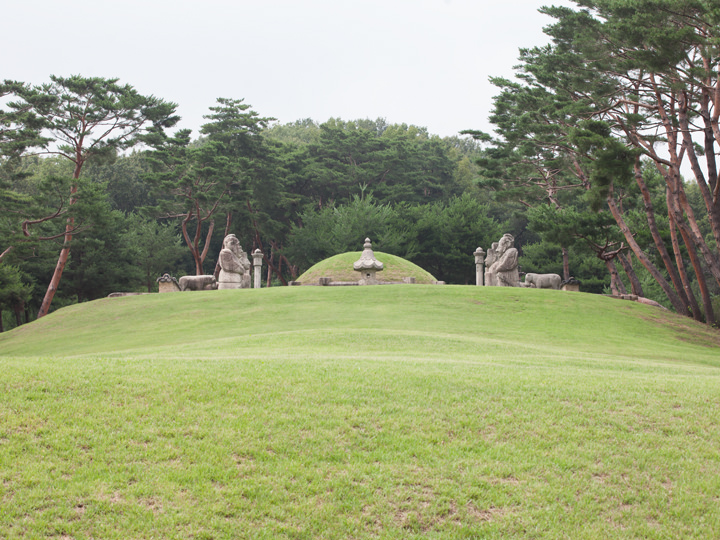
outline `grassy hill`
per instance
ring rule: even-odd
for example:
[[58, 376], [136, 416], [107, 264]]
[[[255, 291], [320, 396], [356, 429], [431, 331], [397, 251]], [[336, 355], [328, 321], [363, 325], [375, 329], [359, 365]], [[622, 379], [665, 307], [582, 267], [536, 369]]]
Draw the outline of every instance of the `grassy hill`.
[[377, 287], [297, 287], [139, 296], [102, 300], [69, 307], [0, 336], [0, 537], [5, 538], [671, 538], [710, 538], [720, 536], [720, 333], [653, 307], [584, 294], [542, 290], [443, 286], [401, 285]]

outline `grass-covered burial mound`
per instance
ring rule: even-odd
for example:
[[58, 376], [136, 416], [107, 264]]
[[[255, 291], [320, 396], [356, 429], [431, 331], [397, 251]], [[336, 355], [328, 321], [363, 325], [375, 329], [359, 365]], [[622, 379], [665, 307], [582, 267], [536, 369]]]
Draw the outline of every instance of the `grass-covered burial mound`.
[[[356, 281], [360, 280], [360, 274], [353, 270], [353, 264], [361, 257], [361, 251], [343, 253], [326, 259], [313, 266], [296, 280], [303, 284], [317, 283], [320, 277], [329, 277], [334, 281]], [[381, 252], [375, 252], [375, 258], [384, 264], [384, 269], [376, 275], [380, 281], [391, 282], [399, 282], [408, 277], [414, 277], [417, 284], [432, 284], [437, 281], [435, 277], [410, 261], [397, 256]]]

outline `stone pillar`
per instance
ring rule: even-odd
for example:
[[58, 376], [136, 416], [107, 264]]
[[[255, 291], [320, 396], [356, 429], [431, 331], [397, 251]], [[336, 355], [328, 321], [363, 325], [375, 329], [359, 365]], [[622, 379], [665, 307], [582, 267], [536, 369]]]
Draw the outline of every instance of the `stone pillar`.
[[252, 253], [253, 259], [254, 275], [254, 279], [253, 288], [261, 288], [261, 282], [262, 280], [261, 273], [263, 254], [258, 248]]
[[484, 275], [485, 269], [484, 265], [485, 253], [481, 247], [478, 247], [476, 251], [474, 252], [476, 268], [476, 286], [484, 286]]

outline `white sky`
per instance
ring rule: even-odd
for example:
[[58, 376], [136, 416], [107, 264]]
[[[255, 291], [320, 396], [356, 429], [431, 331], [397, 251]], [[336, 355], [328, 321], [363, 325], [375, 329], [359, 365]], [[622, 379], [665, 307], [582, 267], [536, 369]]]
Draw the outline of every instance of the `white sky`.
[[3, 5], [3, 30], [0, 34], [0, 77], [37, 84], [47, 82], [50, 74], [116, 77], [140, 91], [177, 103], [182, 127], [191, 128], [194, 135], [217, 97], [243, 99], [262, 116], [274, 117], [283, 123], [309, 117], [322, 123], [331, 117], [350, 119], [384, 117], [390, 123], [404, 123], [427, 127], [431, 133], [449, 137], [464, 129], [490, 129], [487, 120], [496, 91], [488, 81], [489, 76], [511, 76], [520, 48], [548, 43], [541, 29], [552, 20], [536, 11], [541, 5], [568, 4], [566, 0], [83, 0], [16, 0]]

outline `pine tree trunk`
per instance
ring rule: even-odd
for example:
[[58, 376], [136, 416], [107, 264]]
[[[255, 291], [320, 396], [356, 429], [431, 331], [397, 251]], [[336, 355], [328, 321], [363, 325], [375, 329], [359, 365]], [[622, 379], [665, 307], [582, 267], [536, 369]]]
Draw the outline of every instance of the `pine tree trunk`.
[[14, 246], [9, 246], [9, 247], [5, 249], [1, 254], [0, 252], [0, 262], [2, 262], [2, 259], [9, 253], [13, 250]]
[[617, 257], [621, 264], [630, 282], [632, 294], [636, 295], [640, 297], [644, 297], [642, 286], [636, 274], [628, 257], [623, 253], [618, 253]]
[[[56, 292], [66, 264], [69, 256], [69, 247], [63, 247], [56, 265], [56, 267], [45, 295], [38, 312], [37, 318], [39, 319], [47, 314], [49, 311], [50, 306]], [[66, 239], [65, 243], [67, 244], [73, 235], [66, 235]]]
[[[680, 249], [679, 242], [677, 236], [677, 227], [671, 213], [669, 216], [669, 225], [671, 241], [675, 255], [678, 272], [683, 284], [683, 290], [688, 301], [689, 307], [695, 320], [702, 321], [702, 314], [694, 294], [691, 288]], [[689, 251], [694, 249], [694, 246], [687, 246]]]
[[608, 269], [610, 276], [611, 280], [610, 284], [611, 292], [613, 296], [619, 296], [622, 294], [628, 294], [623, 283], [620, 279], [615, 265], [611, 259], [603, 259]]
[[18, 302], [13, 305], [13, 309], [15, 314], [17, 327], [19, 327], [23, 324], [22, 320], [22, 316], [24, 309], [24, 303], [25, 302], [22, 301]]
[[199, 250], [197, 248], [197, 241], [201, 224], [198, 220], [195, 236], [195, 242], [190, 237], [187, 229], [187, 225], [194, 215], [190, 211], [183, 220], [181, 226], [182, 235], [186, 242], [186, 244], [190, 250], [196, 266], [196, 275], [202, 275], [202, 262], [200, 258]]
[[643, 178], [639, 160], [636, 160], [634, 168], [634, 173], [636, 181], [641, 193], [643, 200], [647, 223], [656, 248], [661, 258], [675, 290], [679, 296], [684, 305], [689, 308], [690, 303], [685, 292], [682, 281], [676, 269], [673, 264], [663, 239], [660, 234], [655, 217], [654, 210], [651, 199], [651, 195]]
[[704, 150], [710, 183], [709, 187], [699, 163], [692, 138], [690, 124], [687, 113], [687, 99], [682, 99], [678, 117], [683, 137], [684, 145], [692, 170], [707, 210], [708, 220], [715, 239], [716, 245], [720, 246], [720, 209], [718, 205], [718, 200], [714, 197], [713, 188], [717, 188], [717, 166], [715, 158], [715, 140], [711, 123], [709, 123], [710, 115], [708, 111], [708, 101], [707, 90], [703, 90], [701, 106], [705, 123], [704, 136]]
[[569, 262], [569, 253], [568, 249], [564, 246], [561, 247], [562, 252], [563, 272], [563, 279], [567, 281], [570, 277]]
[[[705, 313], [705, 321], [708, 326], [715, 327], [716, 322], [712, 300], [707, 285], [706, 279], [702, 272], [696, 274]], [[691, 259], [693, 263], [693, 267], [700, 266], [699, 260], [693, 260], [698, 258], [694, 251], [691, 255]]]
[[[680, 231], [686, 244], [688, 252], [698, 283], [705, 313], [705, 322], [710, 326], [715, 325], [715, 317], [710, 294], [708, 290], [706, 280], [703, 271], [701, 263], [691, 239]], [[688, 284], [688, 294], [693, 296]], [[702, 321], [702, 314], [697, 320]]]
[[200, 255], [200, 273], [196, 275], [202, 275], [202, 267], [207, 256], [208, 251], [214, 229], [214, 220], [210, 220], [208, 233], [207, 233], [204, 246], [201, 254]]
[[648, 271], [664, 291], [676, 311], [681, 314], [686, 316], [690, 315], [684, 304], [678, 295], [650, 260], [638, 244], [629, 228], [625, 222], [617, 207], [613, 198], [612, 189], [607, 198], [607, 204], [614, 218], [632, 251], [640, 262]]
[[[69, 257], [70, 249], [70, 245], [72, 238], [72, 233], [74, 226], [74, 220], [71, 216], [66, 223], [66, 231], [63, 244], [57, 264], [49, 285], [37, 315], [37, 319], [39, 319], [48, 313], [53, 299], [58, 287], [66, 264]], [[72, 179], [77, 180], [80, 176], [81, 170], [84, 162], [78, 150], [76, 154], [75, 166]], [[76, 204], [77, 184], [73, 183], [70, 190], [70, 195], [69, 206]]]
[[[72, 237], [72, 233], [74, 226], [74, 218], [68, 218], [66, 225], [66, 231], [62, 248], [52, 277], [49, 285], [38, 312], [37, 319], [39, 319], [48, 313], [53, 299], [56, 292], [69, 256]], [[76, 200], [74, 196], [77, 192], [77, 185], [73, 184], [70, 191], [71, 195], [69, 205], [73, 205]], [[75, 180], [79, 177], [80, 167], [76, 165], [74, 176]]]
[[669, 189], [668, 196], [668, 203], [669, 209], [672, 213], [681, 234], [686, 234], [692, 241], [702, 254], [706, 264], [716, 282], [720, 287], [720, 264], [716, 255], [711, 252], [705, 241], [695, 218], [693, 210], [690, 206], [680, 180], [679, 171], [675, 170], [666, 175], [666, 180]]

